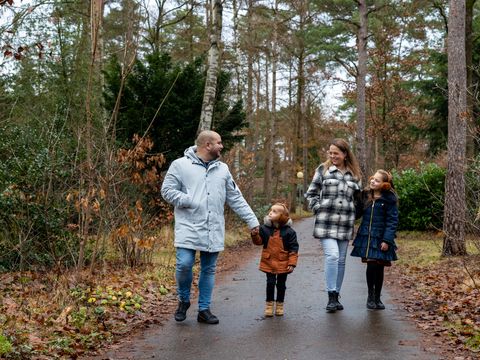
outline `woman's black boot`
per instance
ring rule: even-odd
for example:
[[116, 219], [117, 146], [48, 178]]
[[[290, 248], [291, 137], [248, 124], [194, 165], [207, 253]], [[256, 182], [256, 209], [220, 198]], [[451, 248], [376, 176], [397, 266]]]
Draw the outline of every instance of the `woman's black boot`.
[[344, 306], [339, 302], [339, 298], [340, 298], [339, 292], [335, 292], [335, 298], [336, 306], [336, 310], [343, 310], [344, 308]]
[[326, 307], [326, 311], [329, 313], [332, 313], [336, 311], [337, 309], [336, 297], [335, 295], [336, 293], [332, 291], [331, 293], [329, 290], [328, 295], [328, 303]]

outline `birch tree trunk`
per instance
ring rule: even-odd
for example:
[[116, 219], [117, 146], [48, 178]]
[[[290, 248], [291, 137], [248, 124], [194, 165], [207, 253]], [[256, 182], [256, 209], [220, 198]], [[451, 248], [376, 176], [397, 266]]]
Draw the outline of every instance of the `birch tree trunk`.
[[356, 155], [358, 159], [362, 173], [362, 176], [365, 180], [366, 174], [366, 103], [365, 105], [366, 99], [365, 93], [366, 81], [367, 43], [367, 35], [368, 29], [367, 27], [368, 15], [367, 11], [366, 0], [358, 0], [359, 20], [359, 27], [357, 35], [358, 63], [358, 69], [356, 82], [357, 88], [357, 119], [356, 142]]
[[198, 132], [205, 130], [210, 130], [212, 126], [213, 113], [216, 93], [216, 89], [218, 74], [220, 67], [220, 45], [222, 29], [222, 7], [221, 0], [215, 0], [213, 4], [210, 40], [210, 47], [208, 55], [208, 64], [205, 88], [200, 121], [198, 129]]
[[442, 256], [466, 255], [465, 236], [466, 206], [465, 193], [465, 181], [466, 133], [468, 119], [466, 81], [465, 25], [465, 0], [451, 0], [448, 21], [448, 89], [449, 94], [448, 109], [448, 160], [445, 190], [444, 221], [443, 227], [444, 237]]

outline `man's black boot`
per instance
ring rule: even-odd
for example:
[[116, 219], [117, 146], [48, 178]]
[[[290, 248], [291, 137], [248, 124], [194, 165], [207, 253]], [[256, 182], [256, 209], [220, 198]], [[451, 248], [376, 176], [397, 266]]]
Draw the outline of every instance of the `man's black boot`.
[[209, 309], [204, 310], [200, 311], [199, 311], [197, 319], [197, 321], [201, 323], [212, 324], [217, 324], [219, 323], [219, 319], [214, 315], [211, 313]]
[[179, 301], [177, 309], [175, 313], [175, 320], [181, 322], [179, 321], [184, 321], [186, 318], [186, 313], [188, 309], [190, 306], [190, 302], [187, 302]]

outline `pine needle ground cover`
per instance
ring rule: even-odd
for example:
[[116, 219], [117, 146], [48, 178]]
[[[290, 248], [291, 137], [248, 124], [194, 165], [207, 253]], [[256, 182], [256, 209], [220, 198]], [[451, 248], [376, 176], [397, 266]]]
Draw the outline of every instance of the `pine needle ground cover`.
[[398, 252], [400, 260], [387, 272], [388, 285], [392, 294], [404, 307], [415, 321], [418, 327], [432, 337], [435, 346], [440, 348], [447, 359], [455, 359], [462, 360], [480, 358], [480, 257], [475, 238], [471, 237], [467, 244], [469, 255], [465, 257], [441, 258], [443, 237], [441, 233], [407, 232], [400, 232], [397, 241], [399, 248]]

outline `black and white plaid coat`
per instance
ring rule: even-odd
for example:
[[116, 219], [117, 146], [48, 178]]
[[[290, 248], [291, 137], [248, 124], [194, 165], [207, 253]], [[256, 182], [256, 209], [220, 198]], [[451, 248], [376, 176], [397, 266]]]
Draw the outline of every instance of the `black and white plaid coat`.
[[348, 240], [352, 239], [356, 212], [355, 209], [355, 198], [360, 192], [360, 180], [355, 179], [352, 173], [348, 169], [344, 174], [333, 165], [325, 171], [323, 163], [317, 168], [314, 176], [305, 196], [308, 200], [310, 209], [315, 213], [314, 237], [321, 239], [329, 238], [339, 240]]

